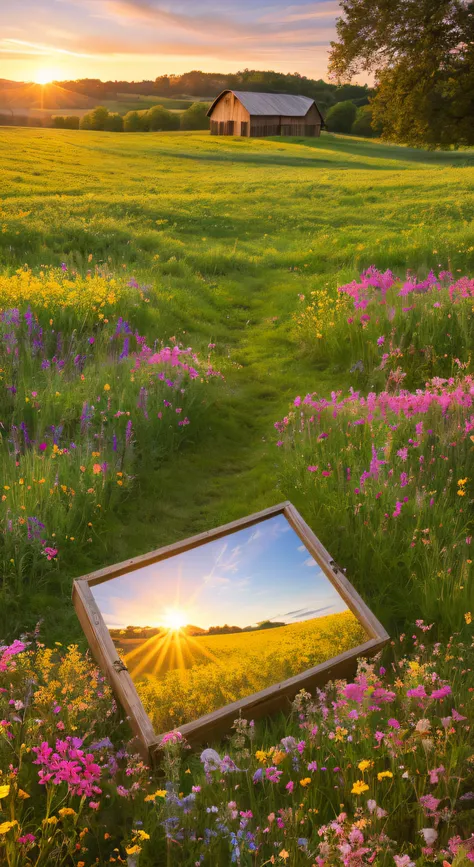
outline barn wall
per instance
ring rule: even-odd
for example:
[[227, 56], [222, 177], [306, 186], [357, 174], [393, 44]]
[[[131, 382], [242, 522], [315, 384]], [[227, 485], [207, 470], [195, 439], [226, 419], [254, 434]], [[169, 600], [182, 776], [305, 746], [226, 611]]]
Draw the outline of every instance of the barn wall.
[[[241, 135], [241, 123], [248, 123], [247, 131], [249, 127], [250, 116], [248, 112], [240, 102], [233, 94], [227, 94], [221, 98], [214, 108], [210, 117], [211, 125], [211, 134], [228, 134]], [[224, 130], [220, 131], [222, 128], [216, 127], [216, 124], [221, 124], [225, 124]], [[229, 121], [233, 123], [233, 130], [229, 129]]]

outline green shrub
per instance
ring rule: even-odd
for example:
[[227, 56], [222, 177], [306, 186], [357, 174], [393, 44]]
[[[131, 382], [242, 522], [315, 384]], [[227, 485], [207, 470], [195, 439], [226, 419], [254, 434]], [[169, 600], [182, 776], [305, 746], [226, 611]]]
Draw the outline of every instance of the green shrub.
[[347, 100], [336, 104], [330, 108], [326, 116], [326, 125], [330, 132], [350, 133], [356, 117], [357, 111], [356, 107], [351, 101]]
[[130, 111], [124, 116], [123, 121], [123, 128], [125, 132], [135, 132], [143, 130], [143, 125], [141, 117], [137, 111]]
[[117, 132], [123, 132], [124, 128], [124, 121], [122, 115], [115, 113], [113, 113], [108, 115], [106, 119], [104, 128], [106, 131]]
[[374, 125], [373, 112], [371, 105], [365, 105], [358, 108], [354, 122], [351, 129], [351, 133], [359, 136], [368, 137], [373, 137], [378, 135], [382, 132], [380, 124]]
[[209, 107], [208, 103], [198, 102], [194, 102], [181, 116], [181, 130], [194, 130], [209, 129], [210, 124], [209, 119], [207, 116], [207, 111]]
[[167, 130], [174, 130], [179, 129], [180, 123], [179, 115], [175, 114], [167, 110], [162, 105], [156, 105], [149, 109], [143, 118], [143, 123], [150, 131]]

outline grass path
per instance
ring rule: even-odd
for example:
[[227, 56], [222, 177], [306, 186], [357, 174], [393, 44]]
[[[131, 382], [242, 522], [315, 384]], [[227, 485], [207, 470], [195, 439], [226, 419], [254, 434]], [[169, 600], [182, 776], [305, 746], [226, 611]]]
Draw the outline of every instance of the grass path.
[[[209, 436], [162, 469], [141, 479], [119, 516], [110, 517], [106, 559], [115, 561], [270, 505], [280, 499], [275, 484], [273, 422], [285, 412], [289, 400], [298, 392], [350, 387], [352, 377], [342, 366], [321, 370], [299, 355], [290, 327], [299, 296], [327, 284], [332, 289], [370, 264], [403, 272], [408, 267], [422, 271], [439, 265], [473, 274], [474, 156], [471, 152], [430, 153], [326, 134], [317, 140], [260, 140], [212, 138], [202, 133], [121, 134], [6, 128], [0, 130], [0, 268], [9, 270], [26, 262], [32, 267], [65, 261], [82, 270], [105, 261], [113, 271], [124, 271], [151, 286], [157, 325], [153, 335], [167, 339], [172, 335], [205, 352], [209, 342], [216, 343], [216, 364], [225, 372], [227, 384], [209, 422]], [[96, 565], [78, 557], [76, 575]], [[69, 630], [76, 629], [74, 616], [68, 608]]]

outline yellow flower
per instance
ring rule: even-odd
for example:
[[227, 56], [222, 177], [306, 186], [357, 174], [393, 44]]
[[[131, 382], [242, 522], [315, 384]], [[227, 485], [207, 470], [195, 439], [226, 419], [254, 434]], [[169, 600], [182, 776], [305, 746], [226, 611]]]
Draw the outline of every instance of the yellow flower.
[[147, 801], [154, 801], [157, 797], [162, 798], [166, 798], [167, 792], [166, 790], [157, 790], [157, 791], [153, 793], [146, 796], [144, 800]]
[[134, 846], [126, 847], [126, 853], [129, 855], [137, 854], [141, 851], [141, 847], [138, 845], [132, 845]]
[[457, 492], [457, 495], [462, 497], [465, 496], [465, 491], [461, 489], [460, 488]]
[[305, 778], [301, 780], [300, 781], [300, 785], [303, 787], [307, 787], [311, 782], [311, 778]]
[[133, 833], [135, 840], [139, 839], [141, 841], [145, 841], [150, 839], [150, 835], [146, 832], [142, 830], [134, 830]]
[[10, 791], [10, 785], [6, 785], [0, 786], [0, 799], [5, 798], [7, 797]]
[[279, 857], [283, 859], [285, 861], [289, 858], [289, 854], [286, 849], [282, 849], [279, 854]]
[[16, 826], [18, 826], [18, 822], [16, 820], [12, 821], [7, 821], [1, 824], [0, 825], [0, 835], [3, 835], [7, 833]]
[[73, 809], [69, 807], [65, 807], [59, 810], [59, 815], [63, 818], [68, 816], [72, 816], [76, 815], [76, 811]]
[[466, 485], [468, 481], [468, 479], [467, 477], [463, 479], [459, 479], [457, 485], [458, 483], [458, 486], [462, 487]]
[[48, 818], [43, 820], [43, 824], [48, 825], [54, 825], [58, 823], [58, 819], [56, 816], [52, 816]]
[[360, 780], [361, 781], [356, 781], [353, 785], [351, 792], [353, 794], [359, 795], [366, 791], [368, 791], [369, 787], [364, 781]]
[[265, 763], [267, 758], [269, 754], [266, 752], [262, 750], [257, 750], [255, 754], [256, 759], [261, 763]]
[[103, 388], [105, 392], [110, 391], [110, 385], [107, 383], [106, 383]]
[[393, 773], [390, 771], [382, 771], [384, 772], [379, 772], [377, 776], [378, 781], [382, 781], [385, 778], [393, 778]]
[[466, 612], [464, 616], [465, 621], [467, 625], [470, 625], [472, 621], [472, 617], [471, 612]]
[[358, 769], [362, 772], [366, 771], [369, 768], [373, 765], [373, 762], [368, 760], [362, 760], [358, 765]]
[[19, 789], [17, 794], [19, 799], [24, 800], [30, 798], [30, 795], [23, 790], [21, 789]]

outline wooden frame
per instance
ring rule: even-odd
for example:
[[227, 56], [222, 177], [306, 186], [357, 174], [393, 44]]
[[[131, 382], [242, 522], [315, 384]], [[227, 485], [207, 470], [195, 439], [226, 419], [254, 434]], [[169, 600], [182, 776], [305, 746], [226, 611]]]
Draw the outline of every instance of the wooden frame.
[[127, 713], [144, 755], [151, 758], [158, 749], [162, 733], [156, 733], [141, 701], [129, 672], [120, 658], [94, 598], [91, 587], [118, 577], [259, 523], [276, 515], [284, 515], [291, 526], [316, 562], [364, 628], [369, 637], [366, 642], [295, 676], [239, 700], [179, 727], [180, 731], [192, 745], [212, 741], [229, 728], [240, 713], [257, 718], [279, 709], [285, 709], [300, 689], [310, 689], [336, 678], [350, 678], [355, 674], [358, 657], [374, 655], [388, 642], [389, 636], [379, 621], [372, 613], [327, 551], [290, 502], [287, 501], [254, 514], [149, 553], [97, 571], [75, 581], [73, 587], [73, 602], [79, 619], [94, 656], [107, 675], [116, 697]]

